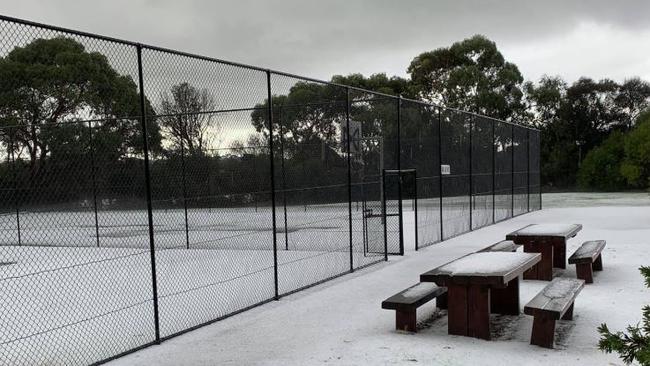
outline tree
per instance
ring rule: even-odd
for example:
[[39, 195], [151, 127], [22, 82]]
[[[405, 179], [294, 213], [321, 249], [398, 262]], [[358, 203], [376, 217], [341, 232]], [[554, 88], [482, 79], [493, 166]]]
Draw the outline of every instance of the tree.
[[613, 131], [605, 141], [599, 146], [593, 149], [588, 153], [583, 161], [578, 173], [578, 183], [582, 188], [591, 189], [595, 189], [603, 191], [614, 191], [622, 189], [626, 187], [626, 179], [621, 173], [621, 165], [625, 155], [624, 143], [625, 135], [619, 131]]
[[[83, 45], [71, 38], [59, 37], [50, 39], [37, 39], [23, 47], [16, 47], [0, 60], [0, 124], [3, 128], [2, 139], [19, 154], [27, 150], [30, 171], [32, 177], [37, 175], [52, 152], [66, 144], [81, 146], [86, 139], [80, 131], [79, 121], [91, 119], [99, 121], [94, 124], [97, 130], [95, 138], [100, 146], [112, 154], [119, 152], [123, 154], [141, 152], [142, 138], [139, 120], [140, 110], [138, 88], [130, 76], [119, 75], [112, 67], [105, 56], [97, 52], [87, 52]], [[148, 137], [152, 151], [159, 150], [160, 137], [156, 126], [151, 126]], [[152, 116], [153, 111], [147, 101], [147, 108]]]
[[557, 123], [560, 117], [560, 109], [565, 99], [568, 86], [567, 83], [558, 76], [550, 76], [544, 75], [537, 84], [529, 81], [525, 83], [524, 88], [529, 109], [531, 113], [531, 121], [533, 125], [538, 128], [542, 128], [547, 125]]
[[[296, 153], [300, 147], [302, 151], [309, 146], [320, 149], [321, 142], [331, 145], [336, 144], [341, 123], [345, 121], [345, 112], [346, 94], [344, 89], [333, 85], [308, 82], [301, 81], [292, 86], [287, 95], [274, 95], [272, 99], [274, 116], [273, 123], [274, 139], [277, 139], [276, 147], [280, 148], [280, 141], [286, 153]], [[267, 109], [268, 99], [264, 103], [256, 105], [251, 115], [253, 125], [257, 131], [262, 133], [264, 137], [268, 139], [269, 133], [269, 126]]]
[[632, 128], [636, 119], [642, 111], [646, 110], [650, 105], [650, 83], [637, 77], [625, 80], [620, 86], [620, 89], [618, 95], [615, 100], [616, 105], [620, 110], [621, 118], [620, 125], [627, 130]]
[[333, 76], [331, 80], [334, 83], [377, 92], [396, 96], [400, 95], [406, 98], [416, 99], [417, 95], [414, 91], [410, 80], [395, 76], [389, 77], [384, 73], [378, 73], [366, 78], [361, 73], [354, 73], [346, 76], [338, 75]]
[[[636, 79], [631, 79], [620, 85], [612, 80], [605, 79], [597, 81], [587, 78], [581, 78], [569, 86], [558, 77], [545, 76], [537, 84], [526, 83], [526, 97], [531, 109], [533, 124], [542, 130], [541, 156], [542, 160], [542, 179], [545, 184], [557, 187], [571, 187], [576, 183], [577, 173], [581, 166], [582, 157], [605, 141], [612, 131], [626, 131], [641, 109], [647, 108], [646, 83]], [[601, 153], [592, 156], [590, 169], [595, 169], [595, 157], [605, 158]], [[608, 147], [611, 153], [613, 147], [611, 142]], [[613, 186], [619, 186], [619, 182], [612, 182]], [[600, 163], [612, 163], [611, 159]]]
[[214, 123], [212, 111], [217, 107], [213, 98], [206, 89], [198, 89], [186, 82], [172, 86], [171, 95], [164, 93], [161, 97], [159, 121], [163, 132], [172, 142], [172, 149], [180, 151], [181, 147], [185, 147], [190, 155], [203, 154], [210, 144], [212, 139], [219, 131], [219, 127]]
[[506, 61], [494, 42], [481, 35], [477, 35], [456, 43], [448, 48], [440, 48], [433, 51], [423, 53], [414, 58], [408, 68], [412, 81], [414, 90], [420, 98], [445, 106], [486, 115], [496, 118], [508, 120], [518, 120], [525, 119], [525, 106], [523, 102], [523, 77], [515, 64]]
[[[643, 366], [650, 366], [650, 305], [645, 305], [642, 310], [642, 325], [631, 325], [627, 327], [626, 332], [619, 331], [612, 333], [604, 323], [598, 328], [601, 338], [599, 342], [599, 348], [606, 353], [616, 352], [625, 363], [629, 364], [636, 361]], [[641, 267], [640, 270], [645, 279], [646, 287], [650, 287], [650, 267]]]
[[626, 136], [624, 148], [625, 152], [625, 158], [621, 167], [621, 172], [630, 186], [638, 188], [646, 188], [650, 187], [650, 109], [640, 115], [637, 120], [636, 125]]

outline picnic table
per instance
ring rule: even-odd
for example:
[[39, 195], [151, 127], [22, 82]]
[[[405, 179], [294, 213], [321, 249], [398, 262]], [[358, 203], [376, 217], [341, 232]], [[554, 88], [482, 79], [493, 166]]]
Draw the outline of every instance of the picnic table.
[[540, 253], [542, 256], [540, 263], [524, 274], [524, 279], [533, 279], [551, 281], [553, 276], [553, 267], [564, 269], [566, 268], [566, 243], [568, 239], [574, 237], [582, 229], [582, 225], [578, 224], [532, 224], [507, 235], [505, 240], [511, 240], [524, 246], [524, 252], [533, 253]]
[[468, 336], [490, 340], [490, 313], [509, 314], [519, 314], [519, 276], [541, 260], [541, 255], [537, 253], [497, 252], [479, 252], [465, 256], [422, 274], [420, 278], [421, 282], [434, 282], [439, 286], [446, 286], [448, 290], [448, 334]]

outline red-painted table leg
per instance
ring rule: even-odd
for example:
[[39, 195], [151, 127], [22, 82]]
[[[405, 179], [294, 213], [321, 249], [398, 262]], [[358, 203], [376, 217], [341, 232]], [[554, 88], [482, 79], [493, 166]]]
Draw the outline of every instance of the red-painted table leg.
[[509, 282], [505, 288], [491, 288], [490, 292], [491, 308], [491, 312], [494, 313], [508, 315], [520, 315], [519, 300], [519, 278], [517, 277]]
[[553, 245], [536, 245], [533, 243], [526, 243], [524, 246], [524, 252], [533, 253], [540, 253], [542, 256], [541, 261], [529, 270], [524, 273], [524, 279], [539, 280], [544, 280], [548, 281], [552, 280], [553, 274], [553, 255], [554, 257]]
[[488, 286], [474, 285], [470, 285], [467, 290], [468, 306], [468, 336], [488, 340], [490, 339], [490, 289]]
[[557, 268], [566, 269], [566, 240], [563, 238], [558, 238], [553, 240], [553, 267]]
[[447, 290], [448, 316], [448, 333], [454, 335], [459, 335], [466, 336], [468, 331], [468, 289], [466, 286], [448, 285]]

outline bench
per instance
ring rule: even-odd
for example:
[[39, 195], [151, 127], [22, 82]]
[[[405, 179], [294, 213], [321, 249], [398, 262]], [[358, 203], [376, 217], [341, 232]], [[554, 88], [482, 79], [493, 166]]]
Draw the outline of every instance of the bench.
[[439, 309], [447, 309], [447, 291], [446, 287], [439, 287], [433, 283], [421, 282], [402, 291], [390, 297], [382, 302], [381, 308], [396, 311], [396, 329], [411, 332], [416, 332], [416, 309], [431, 300], [437, 297], [436, 304]]
[[571, 256], [568, 261], [571, 264], [576, 264], [576, 273], [578, 278], [583, 280], [588, 284], [593, 283], [593, 271], [602, 271], [603, 267], [602, 262], [602, 257], [601, 253], [607, 243], [603, 240], [597, 240], [593, 241], [588, 241], [582, 244]]
[[547, 348], [553, 348], [555, 331], [555, 322], [560, 319], [565, 320], [572, 320], [573, 316], [574, 301], [577, 296], [584, 286], [584, 281], [579, 279], [559, 278], [555, 278], [537, 295], [524, 307], [524, 313], [528, 315], [532, 315], [534, 318], [531, 336], [531, 344]]
[[519, 245], [515, 244], [514, 241], [508, 240], [504, 240], [497, 243], [491, 245], [478, 251], [479, 252], [516, 252]]

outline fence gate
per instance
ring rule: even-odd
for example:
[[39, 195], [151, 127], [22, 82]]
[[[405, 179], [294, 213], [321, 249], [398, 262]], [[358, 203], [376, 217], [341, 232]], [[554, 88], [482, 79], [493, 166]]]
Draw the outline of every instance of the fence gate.
[[[404, 228], [403, 205], [404, 200], [413, 200], [414, 207], [417, 207], [415, 181], [416, 183], [416, 171], [412, 169], [410, 170], [383, 170], [382, 179], [382, 209], [379, 218], [383, 222], [384, 236], [384, 248], [380, 248], [391, 255], [404, 255]], [[368, 215], [368, 219], [376, 219], [376, 215]], [[417, 213], [417, 209], [413, 210]], [[415, 221], [417, 226], [417, 218]]]

